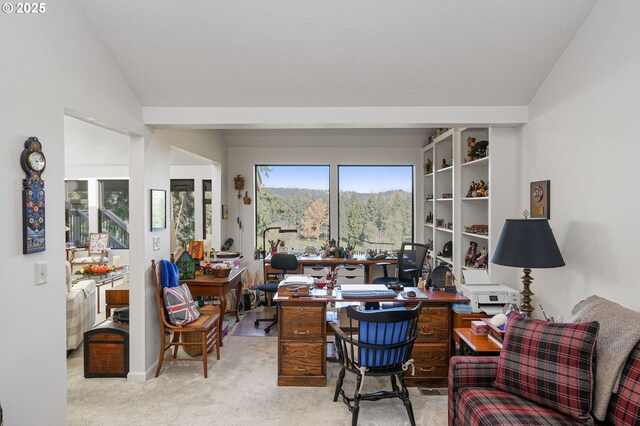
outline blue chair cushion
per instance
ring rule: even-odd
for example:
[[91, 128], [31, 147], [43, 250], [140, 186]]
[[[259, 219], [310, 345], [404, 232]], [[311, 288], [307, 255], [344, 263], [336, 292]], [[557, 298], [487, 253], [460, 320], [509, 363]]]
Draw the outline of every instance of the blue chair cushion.
[[278, 291], [278, 287], [279, 283], [265, 283], [257, 287], [260, 290], [266, 292], [270, 292], [275, 293]]
[[[384, 346], [403, 343], [407, 337], [407, 333], [408, 321], [392, 323], [377, 323], [360, 321], [359, 328], [359, 342], [368, 344]], [[360, 365], [367, 367], [378, 367], [380, 368], [395, 365], [404, 362], [406, 349], [380, 349], [360, 348], [359, 355]], [[364, 311], [368, 315], [375, 314], [382, 311], [386, 313], [397, 311], [405, 311], [405, 308], [392, 308], [390, 309]]]

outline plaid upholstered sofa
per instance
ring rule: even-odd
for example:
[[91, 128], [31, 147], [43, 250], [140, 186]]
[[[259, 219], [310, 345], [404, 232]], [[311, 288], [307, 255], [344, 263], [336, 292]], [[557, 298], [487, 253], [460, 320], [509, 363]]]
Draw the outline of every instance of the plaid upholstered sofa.
[[[569, 425], [594, 424], [593, 419], [579, 421], [544, 405], [535, 403], [521, 396], [497, 389], [495, 385], [498, 373], [498, 357], [476, 357], [456, 356], [451, 359], [449, 371], [449, 426], [459, 425], [472, 426], [507, 425]], [[612, 396], [607, 409], [606, 425], [640, 425], [640, 343], [638, 343], [628, 357], [623, 370], [618, 391]], [[542, 381], [535, 385], [548, 392], [549, 386]]]
[[83, 340], [84, 332], [90, 329], [94, 326], [96, 319], [96, 284], [94, 280], [84, 280], [72, 285], [71, 280], [71, 267], [68, 261], [66, 264], [67, 271], [66, 320], [67, 350], [73, 350], [77, 348]]

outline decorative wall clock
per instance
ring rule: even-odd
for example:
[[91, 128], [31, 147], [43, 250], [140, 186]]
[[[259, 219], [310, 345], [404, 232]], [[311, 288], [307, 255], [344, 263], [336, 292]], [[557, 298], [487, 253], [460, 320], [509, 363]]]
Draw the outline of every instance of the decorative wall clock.
[[42, 146], [37, 137], [31, 137], [25, 141], [24, 148], [20, 159], [21, 165], [26, 175], [26, 179], [23, 179], [22, 201], [23, 207], [23, 254], [27, 254], [46, 251], [45, 236], [45, 197], [44, 182], [42, 178], [42, 174], [46, 166], [46, 160], [42, 150]]
[[543, 218], [550, 219], [550, 180], [530, 182], [530, 204], [531, 218]]

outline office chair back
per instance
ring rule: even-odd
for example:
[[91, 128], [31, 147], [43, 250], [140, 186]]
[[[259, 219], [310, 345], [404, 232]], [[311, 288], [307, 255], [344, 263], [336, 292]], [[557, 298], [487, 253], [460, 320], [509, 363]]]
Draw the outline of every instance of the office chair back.
[[401, 282], [408, 282], [416, 284], [422, 273], [422, 268], [429, 248], [425, 244], [415, 243], [402, 243], [400, 252], [398, 256], [398, 280]]
[[271, 266], [272, 268], [281, 270], [285, 273], [289, 271], [293, 271], [298, 269], [298, 261], [296, 256], [291, 254], [277, 253], [272, 255], [271, 260]]

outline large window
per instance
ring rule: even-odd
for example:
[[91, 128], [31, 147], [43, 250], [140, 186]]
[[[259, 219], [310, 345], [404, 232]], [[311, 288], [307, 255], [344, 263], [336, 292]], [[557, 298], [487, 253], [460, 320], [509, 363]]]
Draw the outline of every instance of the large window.
[[89, 220], [88, 197], [88, 181], [70, 180], [65, 182], [66, 201], [65, 206], [66, 240], [68, 243], [72, 243], [77, 247], [84, 247], [89, 240]]
[[262, 249], [262, 239], [264, 230], [271, 227], [279, 227], [283, 229], [296, 229], [298, 233], [279, 233], [278, 229], [267, 231], [266, 236], [266, 251], [270, 249], [269, 239], [273, 243], [284, 240], [286, 248], [302, 248], [313, 245], [320, 248], [330, 236], [329, 225], [329, 166], [305, 166], [257, 165], [255, 170], [256, 182], [256, 236], [257, 246]]
[[349, 242], [358, 250], [374, 249], [389, 250], [397, 249], [403, 241], [413, 241], [413, 166], [338, 166], [339, 206], [339, 233], [340, 245], [346, 247]]
[[212, 180], [203, 180], [203, 192], [202, 196], [203, 202], [203, 239], [211, 242], [212, 236]]
[[128, 228], [129, 216], [129, 184], [128, 180], [99, 180], [100, 192], [99, 217], [98, 224], [99, 232], [106, 232], [110, 234], [110, 247], [116, 249], [129, 249], [129, 232]]
[[175, 234], [175, 240], [178, 247], [186, 247], [189, 242], [195, 239], [195, 202], [194, 193], [195, 189], [194, 180], [186, 179], [172, 179], [170, 182], [171, 208], [173, 225]]

